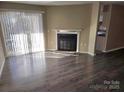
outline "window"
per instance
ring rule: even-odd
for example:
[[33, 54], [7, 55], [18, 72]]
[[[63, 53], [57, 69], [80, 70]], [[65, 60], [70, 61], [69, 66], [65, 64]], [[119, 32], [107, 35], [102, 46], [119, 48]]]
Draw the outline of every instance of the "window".
[[4, 37], [4, 41], [5, 43], [7, 56], [10, 56], [23, 54], [42, 51], [46, 50], [44, 48], [44, 43], [43, 22], [43, 18], [41, 13], [35, 12], [16, 11], [2, 11], [0, 14], [0, 20]]

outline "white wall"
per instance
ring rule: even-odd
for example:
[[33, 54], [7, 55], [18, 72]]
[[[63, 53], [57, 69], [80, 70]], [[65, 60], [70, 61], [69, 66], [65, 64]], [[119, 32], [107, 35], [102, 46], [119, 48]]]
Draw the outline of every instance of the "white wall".
[[95, 46], [96, 38], [97, 26], [98, 22], [99, 10], [99, 2], [94, 2], [93, 6], [92, 4], [92, 9], [91, 20], [90, 29], [89, 42], [88, 53], [92, 55], [96, 54], [95, 53]]

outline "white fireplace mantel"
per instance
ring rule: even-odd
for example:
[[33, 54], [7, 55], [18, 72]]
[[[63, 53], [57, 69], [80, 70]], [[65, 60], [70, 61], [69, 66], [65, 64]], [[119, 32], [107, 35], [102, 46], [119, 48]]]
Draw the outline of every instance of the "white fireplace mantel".
[[83, 30], [81, 29], [57, 29], [54, 31], [61, 32], [79, 32]]
[[58, 50], [58, 46], [57, 41], [58, 43], [57, 34], [77, 34], [77, 47], [76, 52], [79, 52], [79, 43], [80, 31], [82, 31], [82, 29], [59, 29], [61, 30], [56, 30], [56, 50]]

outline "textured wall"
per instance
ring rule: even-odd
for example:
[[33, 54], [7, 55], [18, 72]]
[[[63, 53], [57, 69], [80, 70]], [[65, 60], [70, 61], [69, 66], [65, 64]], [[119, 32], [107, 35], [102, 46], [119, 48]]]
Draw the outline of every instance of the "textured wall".
[[80, 38], [79, 49], [80, 52], [86, 52], [88, 51], [89, 35], [90, 27], [91, 11], [92, 6], [91, 4], [88, 4], [84, 5], [78, 5], [62, 6], [51, 6], [47, 7], [47, 19], [48, 35], [48, 49], [56, 49], [56, 34], [54, 30], [57, 29], [83, 29], [80, 34]]

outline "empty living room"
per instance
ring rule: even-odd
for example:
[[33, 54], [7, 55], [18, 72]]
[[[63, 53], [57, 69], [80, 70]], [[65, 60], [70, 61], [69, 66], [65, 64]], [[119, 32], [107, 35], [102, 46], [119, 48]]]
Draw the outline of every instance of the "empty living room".
[[0, 1], [0, 92], [124, 92], [124, 29], [124, 1], [60, 1]]

